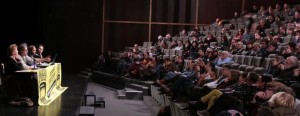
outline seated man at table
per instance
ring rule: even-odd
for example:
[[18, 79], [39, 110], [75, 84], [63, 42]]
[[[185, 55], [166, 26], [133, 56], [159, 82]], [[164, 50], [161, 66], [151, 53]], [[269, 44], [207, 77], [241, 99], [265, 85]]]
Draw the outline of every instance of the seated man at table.
[[18, 53], [18, 46], [15, 44], [13, 44], [9, 46], [8, 51], [8, 57], [5, 66], [5, 75], [4, 84], [9, 102], [8, 103], [12, 105], [19, 106], [33, 106], [33, 103], [31, 99], [27, 97], [24, 93], [24, 90], [28, 90], [30, 88], [22, 88], [25, 86], [21, 86], [27, 83], [29, 81], [24, 81], [24, 78], [20, 77], [17, 76], [16, 71], [25, 69], [25, 67], [23, 67], [24, 62], [21, 57]]
[[[25, 64], [24, 65], [23, 63], [24, 67], [32, 66], [36, 63], [46, 62], [50, 62], [51, 60], [51, 58], [50, 57], [44, 58], [34, 58], [34, 56], [29, 56], [28, 53], [28, 47], [26, 43], [22, 43], [21, 45], [20, 43], [19, 49], [20, 53], [19, 53], [23, 60], [24, 60]], [[30, 51], [30, 53], [34, 53], [34, 48], [31, 48], [33, 49], [29, 49], [33, 51]], [[36, 54], [35, 56], [37, 56]]]

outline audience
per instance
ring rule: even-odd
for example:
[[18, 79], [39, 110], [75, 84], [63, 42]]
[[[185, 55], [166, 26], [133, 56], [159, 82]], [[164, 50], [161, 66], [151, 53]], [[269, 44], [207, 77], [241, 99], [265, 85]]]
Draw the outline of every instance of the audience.
[[[282, 114], [281, 109], [295, 113], [296, 106], [292, 102], [298, 101], [296, 97], [291, 91], [299, 89], [300, 79], [300, 69], [298, 64], [300, 56], [299, 35], [300, 26], [299, 22], [300, 16], [298, 11], [286, 4], [283, 7], [278, 4], [274, 7], [270, 6], [253, 6], [249, 12], [243, 13], [239, 16], [237, 11], [228, 25], [225, 19], [217, 18], [215, 22], [208, 29], [203, 27], [194, 27], [190, 32], [184, 29], [174, 39], [169, 32], [165, 37], [159, 36], [158, 40], [154, 46], [148, 46], [148, 48], [139, 47], [136, 43], [133, 48], [133, 55], [125, 55], [119, 60], [118, 70], [128, 73], [130, 78], [146, 80], [156, 80], [155, 86], [161, 86], [166, 89], [165, 91], [171, 95], [172, 100], [197, 100], [198, 104], [206, 106], [201, 108], [196, 107], [195, 111], [201, 109], [212, 115], [217, 115], [225, 114], [232, 111], [237, 114], [241, 114], [247, 111], [249, 115], [261, 115], [263, 112], [271, 114]], [[232, 69], [231, 64], [245, 65], [248, 62], [252, 62], [247, 65], [254, 66], [253, 70], [248, 69], [242, 72]], [[251, 56], [252, 59], [241, 58], [240, 55], [247, 56]], [[258, 108], [264, 105], [268, 100], [270, 104], [266, 107]], [[292, 21], [286, 21], [287, 16], [293, 17]], [[254, 61], [258, 57], [262, 57], [261, 61]], [[257, 72], [256, 68], [264, 68]], [[285, 104], [279, 103], [278, 100], [287, 103]], [[238, 26], [242, 23], [246, 26]], [[237, 22], [242, 18], [242, 22]], [[279, 12], [281, 15], [275, 14]], [[198, 114], [202, 114], [200, 110]]]

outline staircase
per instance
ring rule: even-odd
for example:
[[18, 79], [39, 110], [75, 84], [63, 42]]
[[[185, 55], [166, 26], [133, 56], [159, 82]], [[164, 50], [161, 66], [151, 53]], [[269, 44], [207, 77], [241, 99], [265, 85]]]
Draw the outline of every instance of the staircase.
[[84, 77], [84, 78], [88, 78], [92, 76], [92, 72], [90, 68], [87, 68], [87, 69], [80, 71], [81, 72], [77, 74], [77, 76]]

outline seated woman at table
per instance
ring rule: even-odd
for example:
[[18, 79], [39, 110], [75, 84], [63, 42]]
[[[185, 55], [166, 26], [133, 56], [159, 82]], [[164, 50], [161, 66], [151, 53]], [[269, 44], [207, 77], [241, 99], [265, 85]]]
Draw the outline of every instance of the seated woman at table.
[[6, 90], [7, 96], [9, 101], [8, 103], [12, 105], [21, 106], [33, 106], [33, 103], [30, 98], [22, 96], [22, 86], [21, 86], [23, 82], [18, 78], [15, 72], [20, 70], [24, 70], [25, 69], [23, 66], [24, 62], [21, 57], [18, 53], [18, 46], [15, 44], [13, 44], [9, 46], [8, 51], [8, 57], [5, 66], [5, 76], [4, 83]]

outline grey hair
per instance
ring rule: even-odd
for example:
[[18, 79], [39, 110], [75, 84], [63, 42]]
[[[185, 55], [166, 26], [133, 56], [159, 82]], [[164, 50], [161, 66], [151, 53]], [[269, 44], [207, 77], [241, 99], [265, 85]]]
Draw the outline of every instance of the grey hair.
[[297, 67], [298, 65], [298, 61], [297, 57], [293, 56], [290, 56], [287, 58], [291, 59], [293, 66]]
[[232, 55], [227, 51], [223, 51], [222, 53], [227, 55], [229, 57]]
[[19, 48], [19, 51], [23, 51], [24, 49], [28, 47], [27, 43], [23, 43], [21, 44], [20, 44], [18, 48]]

